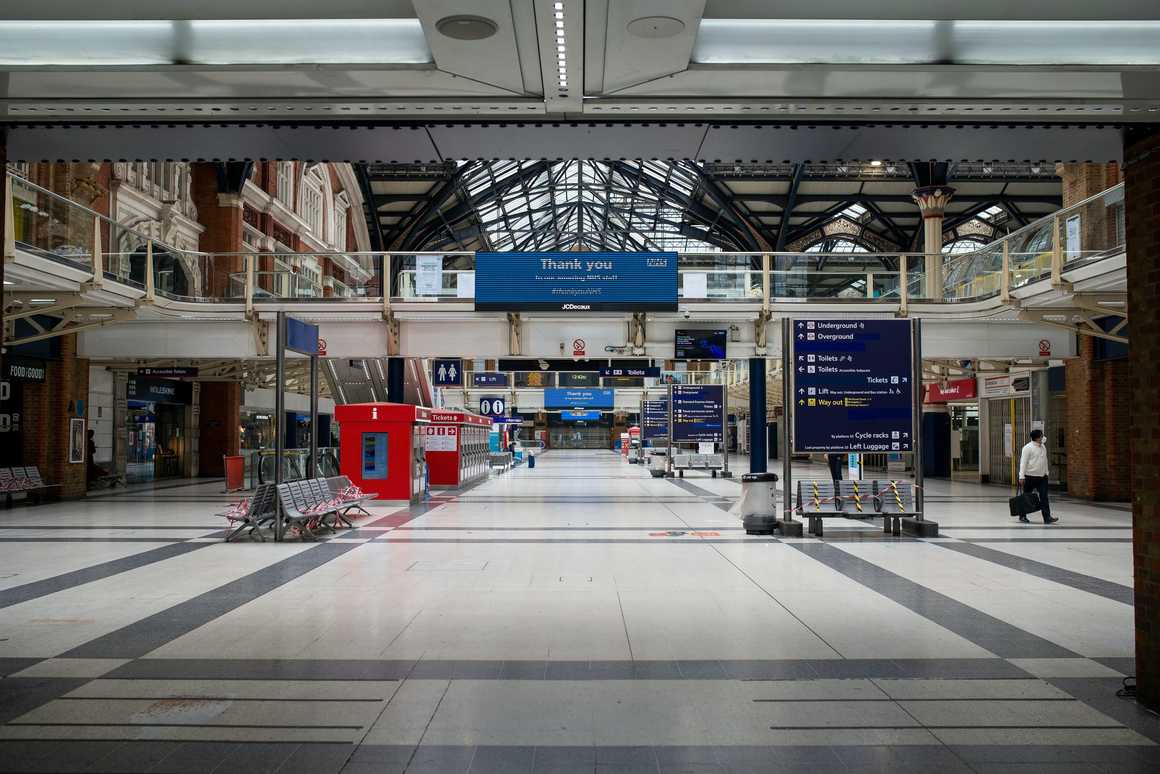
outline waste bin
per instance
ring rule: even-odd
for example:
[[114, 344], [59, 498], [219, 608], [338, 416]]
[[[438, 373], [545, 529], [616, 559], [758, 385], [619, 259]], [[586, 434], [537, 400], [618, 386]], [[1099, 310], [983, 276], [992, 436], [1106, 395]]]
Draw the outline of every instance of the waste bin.
[[664, 477], [666, 472], [667, 464], [667, 452], [663, 450], [649, 449], [648, 466], [650, 474], [653, 478]]
[[773, 473], [747, 473], [741, 477], [742, 489], [740, 504], [740, 514], [746, 534], [772, 534], [777, 523], [777, 475]]
[[527, 467], [530, 469], [535, 467], [535, 454], [529, 450], [527, 454]]

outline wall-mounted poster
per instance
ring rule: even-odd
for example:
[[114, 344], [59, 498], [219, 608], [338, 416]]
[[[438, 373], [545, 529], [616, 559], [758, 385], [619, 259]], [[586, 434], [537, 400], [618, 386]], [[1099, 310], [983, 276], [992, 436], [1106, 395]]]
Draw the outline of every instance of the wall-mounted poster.
[[81, 418], [71, 418], [70, 423], [69, 446], [69, 463], [83, 463], [85, 459], [86, 440], [85, 433], [85, 419]]

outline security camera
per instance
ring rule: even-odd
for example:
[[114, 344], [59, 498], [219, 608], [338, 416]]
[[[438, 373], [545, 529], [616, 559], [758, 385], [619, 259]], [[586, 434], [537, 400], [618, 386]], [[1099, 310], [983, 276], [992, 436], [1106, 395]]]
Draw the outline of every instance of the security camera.
[[688, 309], [683, 311], [683, 316], [686, 320], [691, 318], [691, 313]]

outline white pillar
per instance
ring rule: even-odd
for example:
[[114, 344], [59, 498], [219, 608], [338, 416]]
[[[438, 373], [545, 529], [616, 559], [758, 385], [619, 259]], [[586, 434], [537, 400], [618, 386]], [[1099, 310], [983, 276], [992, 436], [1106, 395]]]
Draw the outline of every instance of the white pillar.
[[923, 220], [925, 264], [924, 274], [923, 297], [929, 299], [942, 299], [944, 292], [943, 286], [944, 282], [942, 246], [943, 220], [946, 206], [953, 196], [955, 189], [944, 186], [926, 186], [915, 189], [912, 196], [919, 207]]

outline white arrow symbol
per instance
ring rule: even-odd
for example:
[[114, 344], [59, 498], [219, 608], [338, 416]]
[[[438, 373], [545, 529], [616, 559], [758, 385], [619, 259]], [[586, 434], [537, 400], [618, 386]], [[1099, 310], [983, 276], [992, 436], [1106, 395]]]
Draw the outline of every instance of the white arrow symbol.
[[798, 335], [798, 339], [801, 340], [804, 338], [802, 334], [799, 333]]

